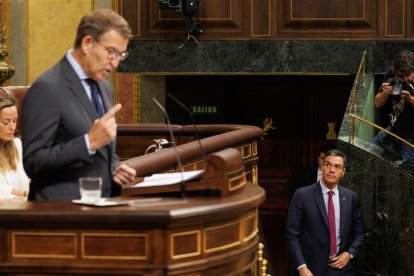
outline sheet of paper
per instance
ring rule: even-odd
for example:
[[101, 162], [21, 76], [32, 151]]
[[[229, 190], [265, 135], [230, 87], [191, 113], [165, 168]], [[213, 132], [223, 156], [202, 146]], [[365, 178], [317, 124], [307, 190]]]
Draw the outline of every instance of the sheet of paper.
[[143, 187], [150, 187], [176, 184], [185, 181], [196, 179], [201, 177], [201, 176], [204, 172], [204, 170], [198, 170], [194, 171], [188, 171], [184, 172], [170, 173], [154, 174], [148, 177], [145, 177], [143, 181], [127, 188], [126, 189], [130, 188]]

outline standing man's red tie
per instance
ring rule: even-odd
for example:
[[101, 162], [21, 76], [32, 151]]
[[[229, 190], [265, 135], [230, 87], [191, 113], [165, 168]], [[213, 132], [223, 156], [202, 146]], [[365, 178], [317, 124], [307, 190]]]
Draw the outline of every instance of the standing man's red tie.
[[335, 211], [333, 201], [332, 199], [333, 195], [333, 191], [329, 191], [328, 194], [329, 194], [328, 205], [328, 218], [329, 222], [330, 238], [330, 257], [335, 257], [336, 255], [336, 236], [335, 217]]

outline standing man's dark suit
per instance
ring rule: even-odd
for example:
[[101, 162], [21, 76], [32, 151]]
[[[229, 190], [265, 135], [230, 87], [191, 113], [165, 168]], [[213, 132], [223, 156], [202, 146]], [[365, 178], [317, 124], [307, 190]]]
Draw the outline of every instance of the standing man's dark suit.
[[363, 230], [363, 220], [356, 193], [346, 188], [337, 185], [340, 210], [340, 238], [339, 249], [336, 256], [340, 256], [344, 252], [348, 252], [350, 257], [349, 263], [340, 269], [328, 267], [329, 254], [330, 250], [330, 239], [327, 209], [324, 200], [321, 187], [321, 183], [318, 182], [309, 186], [299, 188], [296, 192], [290, 204], [287, 225], [287, 235], [290, 253], [294, 263], [295, 268], [305, 264], [310, 271], [316, 276], [333, 275], [356, 275], [354, 259], [362, 247], [364, 235]]
[[[103, 180], [102, 196], [108, 197], [120, 190], [112, 182], [112, 173], [119, 164], [118, 160], [115, 154], [115, 141], [110, 142], [108, 146], [98, 149], [95, 154], [89, 156], [83, 135], [88, 132], [94, 122], [98, 117], [90, 101], [80, 80], [65, 56], [56, 65], [35, 81], [28, 91], [25, 100], [23, 108], [23, 129], [24, 163], [27, 174], [31, 177], [31, 184], [30, 199], [36, 200], [59, 199], [73, 199], [80, 198], [78, 182], [78, 178], [88, 176], [100, 176]], [[107, 111], [113, 104], [113, 93], [112, 89], [107, 81], [99, 81], [99, 85], [104, 106]]]
[[115, 115], [121, 108], [120, 103], [114, 106], [114, 93], [107, 79], [111, 72], [118, 67], [120, 62], [128, 56], [127, 47], [132, 33], [127, 21], [111, 9], [94, 10], [82, 18], [79, 24], [73, 49], [68, 51], [60, 61], [36, 80], [28, 91], [22, 108], [23, 156], [24, 168], [31, 179], [30, 200], [71, 200], [80, 198], [78, 179], [82, 177], [102, 177], [102, 196], [107, 197], [118, 194], [121, 186], [133, 184], [136, 173], [135, 169], [119, 162], [115, 154], [116, 123]]

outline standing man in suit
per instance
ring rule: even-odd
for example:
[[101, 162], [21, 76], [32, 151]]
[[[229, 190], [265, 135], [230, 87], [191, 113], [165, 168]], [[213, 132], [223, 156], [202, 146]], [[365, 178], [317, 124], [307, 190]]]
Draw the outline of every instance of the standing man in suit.
[[354, 262], [354, 258], [361, 249], [364, 237], [362, 213], [358, 202], [356, 193], [337, 184], [345, 173], [346, 157], [341, 151], [334, 149], [326, 153], [323, 160], [322, 177], [320, 181], [312, 185], [301, 188], [296, 191], [290, 204], [287, 225], [287, 237], [290, 251], [294, 264], [300, 275], [314, 275], [318, 276], [331, 275], [357, 275]]
[[70, 200], [80, 198], [78, 178], [90, 176], [102, 177], [102, 196], [107, 197], [119, 194], [120, 186], [128, 185], [134, 180], [136, 173], [134, 169], [120, 163], [115, 153], [115, 141], [117, 125], [114, 116], [121, 108], [120, 104], [114, 105], [114, 94], [110, 84], [106, 79], [122, 60], [128, 56], [127, 47], [131, 33], [128, 23], [117, 13], [109, 9], [105, 9], [92, 12], [84, 16], [79, 24], [73, 50], [68, 51], [60, 61], [36, 80], [27, 92], [22, 110], [22, 125], [24, 161], [24, 168], [32, 180], [29, 200]]

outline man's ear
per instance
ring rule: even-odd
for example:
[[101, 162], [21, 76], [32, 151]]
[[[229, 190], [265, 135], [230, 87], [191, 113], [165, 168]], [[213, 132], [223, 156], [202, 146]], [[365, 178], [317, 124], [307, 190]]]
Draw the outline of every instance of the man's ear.
[[86, 35], [85, 38], [84, 36], [81, 42], [81, 47], [84, 53], [87, 53], [92, 46], [94, 41], [94, 40], [90, 35]]

